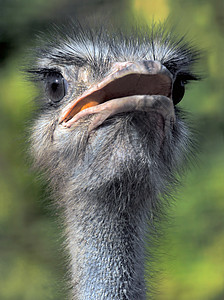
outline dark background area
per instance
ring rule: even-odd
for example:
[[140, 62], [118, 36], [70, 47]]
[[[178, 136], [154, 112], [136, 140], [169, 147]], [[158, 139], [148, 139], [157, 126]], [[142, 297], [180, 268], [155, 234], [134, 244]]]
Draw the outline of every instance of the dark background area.
[[197, 163], [186, 175], [180, 188], [175, 205], [171, 208], [172, 224], [165, 231], [165, 237], [157, 251], [163, 254], [156, 267], [159, 271], [155, 276], [155, 281], [159, 282], [159, 288], [153, 299], [158, 300], [207, 300], [224, 300], [224, 146], [224, 107], [223, 103], [224, 87], [224, 61], [223, 57], [224, 41], [224, 1], [213, 1], [141, 0], [112, 1], [102, 0], [63, 1], [23, 0], [0, 0], [0, 179], [0, 300], [25, 300], [66, 299], [65, 284], [65, 260], [61, 245], [61, 231], [57, 218], [52, 211], [49, 198], [44, 185], [31, 169], [29, 160], [27, 130], [32, 114], [32, 100], [37, 93], [35, 87], [28, 83], [20, 71], [29, 54], [29, 48], [36, 44], [35, 35], [48, 30], [52, 23], [63, 23], [70, 19], [76, 18], [83, 19], [93, 15], [100, 20], [102, 16], [110, 22], [123, 26], [143, 19], [150, 25], [154, 21], [165, 20], [169, 15], [176, 27], [177, 33], [188, 33], [188, 37], [193, 40], [197, 47], [205, 50], [206, 54], [197, 67], [205, 79], [199, 83], [190, 84], [180, 105], [191, 113], [194, 125], [198, 132], [199, 152]]

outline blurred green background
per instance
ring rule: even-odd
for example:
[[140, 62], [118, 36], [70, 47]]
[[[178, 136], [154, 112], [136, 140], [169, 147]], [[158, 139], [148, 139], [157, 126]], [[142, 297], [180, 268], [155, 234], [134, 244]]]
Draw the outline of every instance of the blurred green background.
[[179, 190], [176, 203], [172, 208], [172, 225], [165, 230], [166, 239], [162, 240], [158, 252], [163, 254], [156, 267], [160, 272], [156, 273], [155, 281], [159, 282], [157, 291], [154, 296], [154, 300], [224, 300], [224, 137], [224, 103], [223, 99], [224, 91], [224, 0], [179, 1], [175, 0], [119, 0], [115, 1], [103, 0], [63, 0], [32, 0], [0, 0], [0, 157], [0, 300], [25, 300], [66, 299], [65, 282], [65, 261], [60, 246], [61, 241], [60, 228], [57, 223], [57, 217], [51, 212], [50, 201], [44, 185], [31, 170], [28, 154], [27, 130], [32, 110], [32, 99], [38, 93], [32, 85], [26, 82], [20, 71], [22, 62], [26, 61], [27, 50], [35, 44], [35, 34], [48, 28], [52, 22], [64, 22], [69, 16], [82, 18], [92, 14], [107, 15], [111, 22], [116, 19], [121, 25], [131, 21], [134, 15], [138, 19], [145, 19], [150, 25], [153, 19], [163, 21], [169, 16], [177, 26], [177, 32], [188, 33], [198, 47], [207, 51], [206, 57], [202, 59], [198, 67], [205, 79], [199, 83], [191, 84], [183, 100], [180, 105], [192, 113], [194, 125], [199, 133], [198, 139], [200, 151], [197, 165], [187, 173]]

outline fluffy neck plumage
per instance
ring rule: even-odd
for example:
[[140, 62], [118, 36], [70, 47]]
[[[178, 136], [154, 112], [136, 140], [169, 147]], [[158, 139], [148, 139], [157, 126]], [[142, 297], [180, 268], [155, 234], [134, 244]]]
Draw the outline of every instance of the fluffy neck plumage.
[[[57, 204], [62, 207], [65, 213], [65, 223], [68, 248], [71, 260], [71, 267], [70, 272], [73, 296], [74, 300], [122, 299], [137, 300], [145, 299], [146, 295], [144, 277], [145, 252], [144, 245], [145, 237], [151, 236], [163, 213], [163, 205], [158, 194], [166, 193], [166, 187], [169, 182], [174, 182], [173, 170], [181, 160], [185, 135], [185, 128], [179, 120], [179, 127], [174, 129], [174, 133], [167, 136], [163, 143], [156, 119], [144, 114], [130, 114], [122, 118], [117, 117], [100, 128], [90, 136], [85, 134], [86, 125], [79, 129], [63, 131], [57, 128], [52, 137], [47, 138], [37, 134], [33, 136], [34, 146], [41, 144], [42, 147], [35, 147], [37, 164], [46, 166], [49, 170], [50, 179], [58, 199]], [[51, 138], [52, 142], [51, 147], [47, 141]], [[149, 246], [146, 251], [151, 251]]]
[[138, 141], [134, 135], [121, 135], [113, 136], [113, 144], [108, 137], [106, 129], [104, 135], [95, 136], [90, 147], [86, 147], [86, 155], [77, 163], [72, 177], [68, 183], [66, 200], [64, 199], [67, 219], [66, 221], [69, 251], [71, 256], [71, 271], [73, 290], [73, 299], [83, 299], [87, 300], [98, 299], [111, 300], [118, 299], [143, 300], [146, 296], [146, 291], [144, 275], [145, 257], [145, 249], [144, 245], [149, 217], [158, 212], [156, 197], [160, 180], [156, 182], [154, 177], [157, 173], [156, 168], [152, 169], [152, 162], [153, 153], [149, 154], [146, 149], [146, 145], [142, 144], [136, 145]]

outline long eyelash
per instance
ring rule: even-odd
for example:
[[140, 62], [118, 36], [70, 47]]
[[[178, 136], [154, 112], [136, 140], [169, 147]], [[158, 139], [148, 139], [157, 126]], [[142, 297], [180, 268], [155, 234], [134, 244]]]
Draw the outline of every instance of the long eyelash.
[[201, 80], [201, 77], [193, 74], [191, 73], [185, 73], [179, 72], [181, 73], [177, 73], [176, 79], [178, 77], [179, 79], [180, 77], [182, 81], [186, 83], [184, 84], [186, 84], [191, 81], [194, 81]]
[[42, 81], [46, 78], [46, 76], [52, 73], [57, 73], [61, 75], [62, 75], [60, 70], [56, 68], [41, 68], [37, 69], [30, 69], [26, 71], [28, 75], [29, 79], [30, 80], [35, 82]]

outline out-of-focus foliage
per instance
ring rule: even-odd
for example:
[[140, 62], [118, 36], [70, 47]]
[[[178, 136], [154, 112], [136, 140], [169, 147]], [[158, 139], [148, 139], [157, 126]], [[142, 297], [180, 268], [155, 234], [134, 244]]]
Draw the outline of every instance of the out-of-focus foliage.
[[181, 187], [175, 205], [172, 209], [172, 225], [166, 229], [165, 237], [158, 250], [162, 254], [157, 269], [162, 271], [155, 275], [159, 288], [154, 298], [158, 300], [184, 299], [205, 300], [224, 300], [224, 147], [224, 107], [223, 103], [224, 85], [224, 61], [223, 57], [224, 41], [224, 1], [162, 0], [158, 1], [144, 0], [116, 1], [103, 0], [63, 1], [52, 0], [48, 1], [11, 1], [0, 1], [0, 80], [1, 84], [0, 93], [0, 300], [18, 300], [65, 299], [65, 264], [64, 255], [60, 247], [60, 228], [50, 206], [50, 201], [43, 184], [36, 179], [37, 175], [31, 171], [27, 153], [28, 145], [27, 130], [31, 121], [32, 99], [36, 94], [34, 87], [26, 82], [19, 70], [21, 66], [21, 61], [26, 61], [26, 51], [33, 43], [35, 32], [47, 30], [50, 22], [66, 19], [68, 15], [82, 17], [94, 13], [103, 14], [108, 13], [108, 18], [112, 20], [114, 14], [121, 23], [130, 22], [131, 14], [136, 15], [136, 19], [145, 19], [150, 25], [153, 20], [163, 20], [170, 14], [170, 19], [176, 26], [177, 33], [188, 33], [189, 39], [193, 40], [196, 46], [207, 51], [199, 66], [199, 71], [204, 78], [202, 82], [193, 84], [187, 89], [185, 97], [180, 105], [192, 113], [195, 128], [200, 132], [198, 139], [200, 152], [197, 164], [186, 176], [183, 187]]

